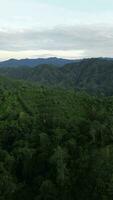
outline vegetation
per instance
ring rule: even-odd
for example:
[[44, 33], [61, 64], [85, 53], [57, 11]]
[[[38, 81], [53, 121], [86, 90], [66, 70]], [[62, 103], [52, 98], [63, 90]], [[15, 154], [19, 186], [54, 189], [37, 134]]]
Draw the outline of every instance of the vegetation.
[[56, 89], [33, 85], [20, 81], [15, 81], [8, 79], [0, 78], [0, 199], [3, 200], [59, 200], [112, 200], [113, 198], [113, 97], [102, 97], [91, 96], [83, 92], [78, 92], [61, 89]]
[[4, 76], [10, 77], [16, 79], [20, 79], [29, 81], [37, 83], [42, 85], [58, 87], [69, 89], [73, 89], [84, 90], [92, 94], [94, 94], [109, 95], [107, 96], [113, 95], [113, 60], [111, 59], [93, 58], [91, 59], [87, 59], [83, 60], [73, 63], [67, 64], [61, 67], [56, 66], [49, 64], [48, 66], [47, 64], [39, 65], [36, 67], [8, 67], [0, 68], [0, 74]]

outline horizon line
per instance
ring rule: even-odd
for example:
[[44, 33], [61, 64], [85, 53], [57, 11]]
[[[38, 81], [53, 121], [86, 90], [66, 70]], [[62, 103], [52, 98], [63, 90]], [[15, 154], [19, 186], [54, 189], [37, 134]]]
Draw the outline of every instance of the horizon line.
[[40, 57], [32, 58], [32, 57], [18, 58], [13, 57], [4, 59], [2, 60], [1, 58], [0, 61], [1, 62], [13, 60], [18, 60], [16, 61], [25, 60], [32, 60], [43, 59], [47, 60], [45, 59], [57, 59], [70, 60], [74, 61], [75, 60], [76, 61], [77, 60], [92, 59], [101, 59], [99, 58], [106, 59], [113, 59], [113, 57], [109, 56], [110, 57], [106, 56], [107, 57], [103, 56], [95, 57], [96, 56], [92, 57], [86, 57], [76, 58], [72, 58], [66, 57], [68, 58], [64, 57], [66, 58], [61, 57], [57, 56], [59, 57], [55, 56], [51, 56], [47, 57]]

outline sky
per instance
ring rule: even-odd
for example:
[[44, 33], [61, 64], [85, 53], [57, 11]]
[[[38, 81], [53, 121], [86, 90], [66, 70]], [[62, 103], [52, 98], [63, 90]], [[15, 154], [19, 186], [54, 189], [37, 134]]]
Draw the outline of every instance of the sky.
[[53, 56], [58, 57], [74, 59], [82, 58], [87, 57], [113, 57], [113, 0], [47, 0], [0, 0], [0, 60], [3, 60], [11, 58], [28, 58], [49, 57]]

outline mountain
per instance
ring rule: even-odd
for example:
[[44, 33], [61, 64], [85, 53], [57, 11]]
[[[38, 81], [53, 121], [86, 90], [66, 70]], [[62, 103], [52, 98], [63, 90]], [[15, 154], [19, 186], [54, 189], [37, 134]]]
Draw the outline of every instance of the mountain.
[[98, 94], [102, 94], [113, 95], [113, 60], [109, 60], [98, 58], [94, 58], [90, 59], [87, 59], [83, 60], [79, 63], [74, 63], [65, 65], [61, 70], [63, 72], [65, 79], [64, 77], [63, 85], [67, 85], [66, 84], [68, 81], [68, 86], [72, 86], [71, 87], [80, 89], [85, 90], [91, 93]]
[[84, 59], [78, 62], [72, 63], [67, 64], [61, 67], [60, 68], [55, 66], [56, 65], [48, 64], [39, 65], [36, 67], [23, 67], [11, 68], [13, 67], [5, 68], [0, 68], [0, 73], [3, 77], [4, 76], [10, 77], [16, 79], [21, 79], [29, 81], [38, 83], [42, 85], [52, 86], [57, 87], [62, 87], [68, 89], [72, 88], [73, 89], [84, 90], [89, 92], [93, 94], [100, 94], [113, 95], [113, 60], [111, 59], [93, 58], [91, 59]]
[[72, 60], [59, 58], [53, 57], [49, 57], [51, 58], [45, 58], [29, 59], [21, 59], [19, 60], [15, 59], [11, 59], [1, 62], [0, 63], [0, 67], [18, 67], [23, 66], [21, 67], [26, 66], [33, 67], [43, 64], [52, 64], [57, 66], [60, 67], [66, 64], [72, 62], [76, 62], [80, 60]]

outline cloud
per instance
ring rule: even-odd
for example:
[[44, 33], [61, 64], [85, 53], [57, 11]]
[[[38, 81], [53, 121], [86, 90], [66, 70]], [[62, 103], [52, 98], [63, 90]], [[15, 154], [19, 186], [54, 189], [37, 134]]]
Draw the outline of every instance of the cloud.
[[29, 50], [25, 51], [0, 51], [0, 60], [4, 60], [12, 58], [20, 59], [23, 58], [42, 58], [40, 57], [45, 58], [52, 57], [67, 58], [71, 59], [80, 58], [84, 57], [84, 52], [82, 51], [69, 51], [71, 50], [67, 51], [62, 51], [64, 50], [60, 51], [62, 50], [57, 51], [53, 50], [55, 51], [47, 50]]
[[53, 28], [49, 29], [36, 29], [32, 30], [28, 29], [12, 30], [1, 29], [0, 32], [0, 51], [14, 52], [27, 51], [48, 51], [52, 53], [52, 50], [56, 55], [58, 51], [65, 52], [67, 56], [67, 52], [77, 52], [77, 56], [91, 57], [102, 56], [112, 56], [113, 54], [113, 25], [107, 24], [86, 24], [86, 25], [64, 26], [57, 26]]

